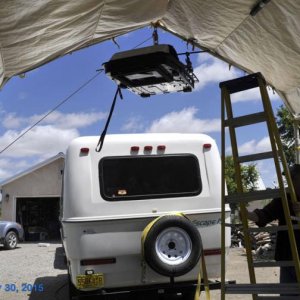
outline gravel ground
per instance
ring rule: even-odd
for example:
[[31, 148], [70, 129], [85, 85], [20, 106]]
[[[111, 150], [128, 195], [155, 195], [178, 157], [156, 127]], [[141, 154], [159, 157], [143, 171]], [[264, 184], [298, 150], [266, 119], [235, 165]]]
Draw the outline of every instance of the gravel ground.
[[[0, 285], [2, 286], [0, 290], [0, 299], [3, 300], [21, 300], [25, 299], [36, 300], [40, 299], [51, 300], [67, 300], [67, 271], [64, 262], [63, 249], [61, 243], [50, 243], [50, 247], [39, 247], [37, 243], [27, 242], [25, 243], [21, 243], [18, 248], [10, 251], [5, 250], [0, 246], [0, 260], [1, 264], [0, 277]], [[15, 284], [19, 292], [5, 291], [5, 284]], [[35, 285], [32, 292], [30, 292], [30, 285]]]
[[[0, 300], [23, 300], [27, 299], [32, 300], [64, 300], [68, 299], [67, 271], [64, 262], [63, 249], [61, 243], [50, 243], [50, 247], [39, 247], [37, 243], [30, 243], [26, 242], [21, 244], [17, 249], [10, 251], [6, 251], [0, 245], [0, 260], [1, 264], [0, 275]], [[235, 280], [239, 283], [248, 283], [249, 281], [245, 255], [243, 249], [237, 248], [233, 248], [230, 252], [228, 261], [227, 272], [227, 280]], [[277, 268], [261, 268], [257, 274], [257, 282], [262, 282], [267, 283], [274, 282], [278, 282], [279, 273]], [[226, 300], [249, 300], [253, 297], [246, 295], [227, 295]], [[220, 300], [220, 291], [211, 291], [211, 300]], [[5, 291], [5, 284], [14, 284], [19, 291]], [[205, 294], [202, 293], [200, 299], [205, 299]], [[33, 285], [33, 292], [28, 291]], [[11, 286], [12, 290], [15, 287]]]

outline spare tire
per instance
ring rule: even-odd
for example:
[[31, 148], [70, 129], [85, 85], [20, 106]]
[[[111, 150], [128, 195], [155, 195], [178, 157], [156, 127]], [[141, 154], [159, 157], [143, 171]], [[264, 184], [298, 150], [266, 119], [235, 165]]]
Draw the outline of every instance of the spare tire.
[[200, 235], [194, 224], [184, 216], [174, 215], [166, 215], [154, 221], [144, 238], [144, 258], [147, 263], [153, 270], [162, 275], [170, 277], [182, 276], [194, 268], [202, 254], [202, 244]]

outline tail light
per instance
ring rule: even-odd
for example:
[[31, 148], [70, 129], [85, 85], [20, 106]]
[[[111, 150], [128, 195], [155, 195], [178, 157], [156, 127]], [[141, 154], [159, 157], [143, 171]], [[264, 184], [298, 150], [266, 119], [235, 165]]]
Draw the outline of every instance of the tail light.
[[101, 258], [97, 259], [89, 259], [81, 260], [80, 262], [81, 266], [96, 265], [101, 265], [112, 264], [116, 263], [116, 258]]
[[221, 249], [207, 249], [203, 251], [204, 255], [207, 256], [217, 255], [221, 255]]

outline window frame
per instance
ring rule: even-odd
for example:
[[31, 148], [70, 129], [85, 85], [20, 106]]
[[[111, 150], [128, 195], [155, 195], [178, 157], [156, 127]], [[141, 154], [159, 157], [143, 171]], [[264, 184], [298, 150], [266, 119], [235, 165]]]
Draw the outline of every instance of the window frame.
[[[193, 154], [189, 153], [183, 153], [181, 154], [175, 154], [153, 155], [140, 155], [132, 156], [134, 155], [118, 156], [106, 156], [100, 159], [98, 166], [98, 176], [100, 192], [102, 198], [107, 201], [112, 202], [118, 202], [138, 200], [146, 200], [164, 198], [172, 198], [189, 197], [193, 197], [198, 195], [202, 192], [203, 188], [199, 161], [197, 156]], [[112, 197], [105, 195], [103, 171], [103, 164], [106, 160], [129, 159], [136, 159], [159, 158], [168, 158], [170, 157], [192, 157], [194, 160], [197, 174], [196, 175], [198, 179], [198, 189], [192, 192], [175, 193], [161, 194], [154, 194], [126, 196], [122, 196]]]

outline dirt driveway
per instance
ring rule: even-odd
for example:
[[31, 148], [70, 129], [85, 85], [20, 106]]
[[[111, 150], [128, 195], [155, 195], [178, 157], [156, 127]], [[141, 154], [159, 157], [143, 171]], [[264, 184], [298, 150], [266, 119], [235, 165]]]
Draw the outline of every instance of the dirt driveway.
[[[7, 251], [0, 247], [0, 260], [1, 264], [0, 273], [0, 299], [3, 300], [59, 300], [68, 300], [68, 295], [67, 272], [64, 262], [64, 258], [62, 244], [58, 243], [50, 243], [50, 247], [39, 247], [37, 243], [23, 243], [16, 249], [11, 251]], [[227, 279], [232, 280], [236, 279], [238, 283], [248, 283], [248, 275], [244, 251], [238, 248], [233, 248], [230, 252], [227, 273]], [[258, 280], [263, 280], [265, 283], [270, 282], [278, 282], [278, 268], [271, 268], [263, 269], [257, 274]], [[226, 300], [249, 300], [253, 297], [245, 295], [227, 295]], [[212, 295], [211, 300], [220, 300], [220, 291], [212, 291]], [[200, 300], [205, 299], [205, 294], [201, 294]]]

